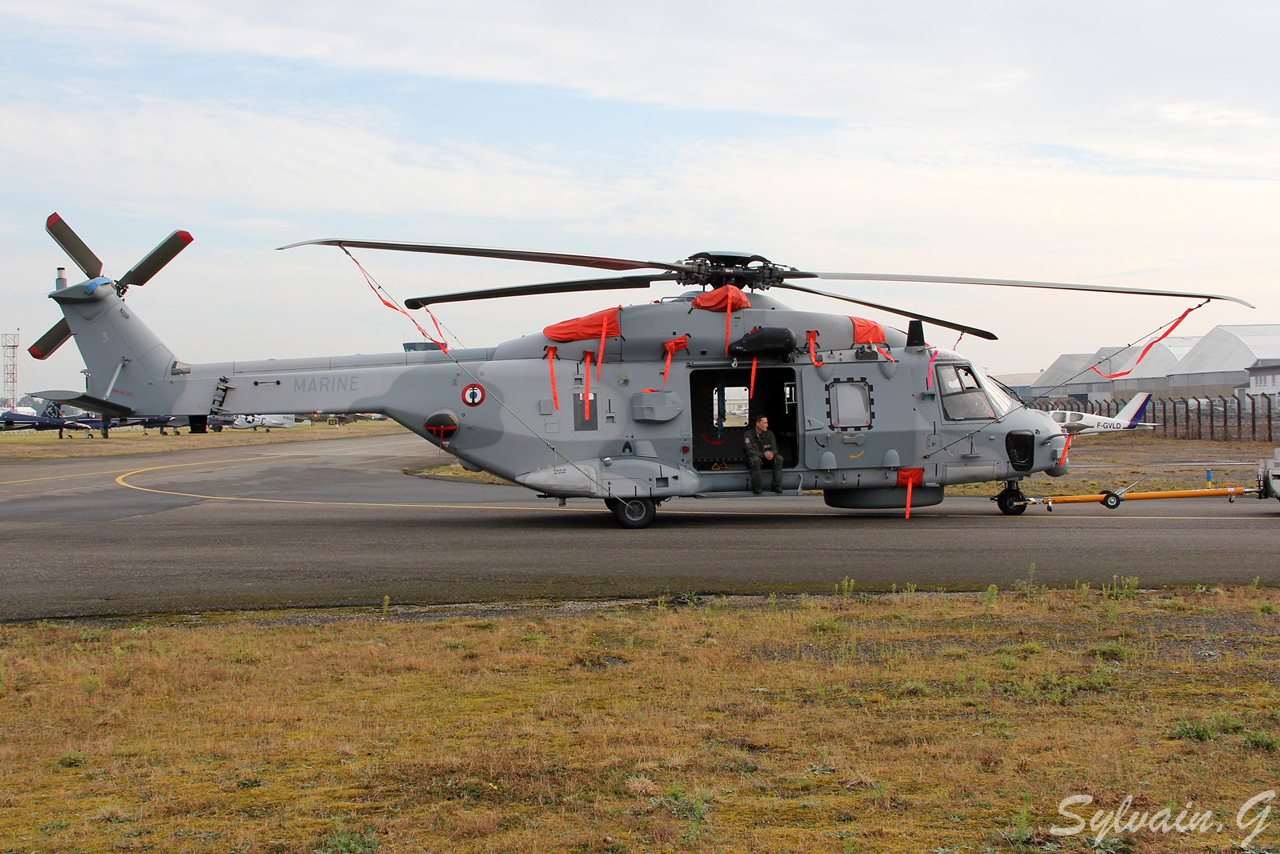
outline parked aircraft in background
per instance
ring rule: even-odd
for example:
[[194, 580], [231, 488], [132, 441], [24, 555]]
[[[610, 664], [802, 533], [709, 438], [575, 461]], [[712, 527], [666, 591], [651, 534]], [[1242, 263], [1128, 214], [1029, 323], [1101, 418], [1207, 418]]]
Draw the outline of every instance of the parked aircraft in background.
[[1138, 393], [1114, 417], [1096, 415], [1088, 413], [1059, 410], [1050, 411], [1050, 417], [1071, 437], [1141, 429], [1154, 429], [1155, 424], [1141, 421], [1151, 397], [1150, 393]]
[[234, 429], [251, 429], [256, 431], [260, 427], [269, 432], [272, 428], [281, 429], [286, 429], [294, 427], [297, 419], [291, 414], [271, 414], [269, 415], [245, 415], [237, 416], [230, 426]]
[[0, 430], [13, 430], [32, 429], [41, 431], [46, 430], [60, 430], [65, 428], [67, 422], [61, 416], [61, 406], [56, 403], [49, 403], [42, 414], [37, 414], [36, 410], [30, 407], [19, 406], [0, 414]]
[[148, 416], [129, 418], [116, 418], [99, 416], [92, 413], [81, 413], [64, 416], [61, 403], [49, 401], [39, 415], [30, 407], [17, 407], [0, 415], [0, 431], [31, 429], [39, 431], [58, 430], [61, 436], [64, 431], [75, 430], [85, 430], [90, 437], [93, 431], [99, 431], [106, 439], [111, 429], [129, 426], [141, 426], [144, 430], [158, 427], [164, 435], [165, 427], [174, 426], [175, 432], [178, 425], [170, 423], [176, 420], [169, 416]]

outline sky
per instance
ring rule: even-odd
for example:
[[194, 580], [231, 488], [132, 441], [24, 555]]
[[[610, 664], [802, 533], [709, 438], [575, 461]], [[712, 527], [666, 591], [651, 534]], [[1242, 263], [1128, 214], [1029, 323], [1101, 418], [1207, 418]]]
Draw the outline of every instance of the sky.
[[[328, 237], [467, 244], [675, 262], [703, 250], [749, 251], [806, 270], [991, 277], [1227, 293], [1254, 302], [1256, 310], [1217, 301], [1191, 314], [1176, 334], [1203, 334], [1218, 324], [1280, 323], [1280, 6], [1272, 2], [1049, 2], [655, 1], [639, 4], [576, 0], [489, 3], [196, 0], [0, 0], [0, 331], [20, 333], [19, 391], [83, 387], [79, 354], [70, 343], [44, 363], [24, 352], [61, 315], [47, 297], [58, 265], [79, 272], [43, 230], [56, 210], [118, 277], [174, 229], [190, 230], [195, 242], [144, 287], [129, 291], [130, 305], [185, 362], [387, 352], [420, 337], [409, 320], [381, 305], [352, 261], [334, 247], [275, 248]], [[961, 340], [958, 350], [995, 375], [1042, 370], [1060, 354], [1142, 341], [1197, 300], [970, 287], [825, 282], [824, 288], [992, 330], [1000, 341]], [[394, 298], [595, 276], [583, 268], [363, 250], [355, 257]], [[485, 347], [606, 306], [652, 301], [653, 290], [517, 298], [438, 307], [452, 344]], [[774, 293], [794, 308], [866, 315], [902, 328], [905, 320], [809, 295]], [[929, 342], [953, 348], [957, 333], [928, 327]]]

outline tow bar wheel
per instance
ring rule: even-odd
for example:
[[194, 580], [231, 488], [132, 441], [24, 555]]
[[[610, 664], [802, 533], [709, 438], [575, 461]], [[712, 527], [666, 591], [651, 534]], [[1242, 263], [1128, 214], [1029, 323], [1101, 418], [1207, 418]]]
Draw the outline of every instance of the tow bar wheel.
[[624, 528], [631, 529], [640, 529], [645, 528], [652, 524], [656, 516], [656, 504], [649, 498], [634, 498], [626, 499], [612, 498], [606, 500], [606, 504], [612, 510], [619, 525]]

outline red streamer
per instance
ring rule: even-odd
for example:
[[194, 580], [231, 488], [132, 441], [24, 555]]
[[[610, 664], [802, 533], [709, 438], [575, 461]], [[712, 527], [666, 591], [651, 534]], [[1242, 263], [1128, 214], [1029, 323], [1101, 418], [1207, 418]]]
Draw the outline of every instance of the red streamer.
[[924, 472], [923, 468], [901, 468], [898, 473], [898, 478], [897, 485], [900, 487], [905, 486], [907, 489], [907, 497], [905, 518], [909, 520], [911, 508], [913, 488], [916, 484], [923, 486], [923, 478]]
[[666, 358], [662, 386], [664, 391], [667, 382], [670, 366], [674, 352], [687, 349], [687, 335], [664, 342], [664, 348], [666, 352]]
[[1130, 369], [1116, 374], [1104, 374], [1095, 366], [1091, 366], [1091, 370], [1109, 380], [1126, 376], [1134, 370], [1154, 345], [1170, 335], [1185, 318], [1193, 311], [1207, 303], [1207, 301], [1188, 309], [1172, 323], [1164, 333], [1152, 341], [1145, 347], [1138, 358]]
[[558, 393], [556, 383], [554, 368], [554, 361], [556, 358], [557, 347], [547, 346], [545, 349], [549, 367], [551, 388], [553, 396], [553, 402], [554, 410], [558, 412]]
[[438, 323], [429, 309], [424, 309], [432, 321], [440, 338], [436, 339], [429, 335], [405, 309], [390, 300], [388, 295], [373, 279], [348, 250], [342, 247], [360, 271], [375, 294], [384, 305], [402, 314], [411, 321], [424, 338], [439, 346], [442, 351], [448, 352], [448, 345]]
[[811, 330], [807, 332], [807, 339], [809, 352], [811, 359], [811, 363], [816, 367], [822, 366], [823, 362], [818, 362], [816, 355], [816, 345], [817, 331]]

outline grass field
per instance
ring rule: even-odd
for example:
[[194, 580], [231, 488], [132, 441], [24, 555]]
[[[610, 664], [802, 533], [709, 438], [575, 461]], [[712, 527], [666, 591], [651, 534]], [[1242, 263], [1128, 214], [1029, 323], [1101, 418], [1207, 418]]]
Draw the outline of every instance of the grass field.
[[[0, 625], [0, 851], [380, 852], [705, 851], [837, 852], [1262, 851], [1280, 842], [1262, 800], [1237, 816], [1253, 797], [1276, 787], [1278, 742], [1276, 592], [1264, 589], [1140, 591], [1135, 578], [1102, 589], [1044, 590], [1030, 572], [1017, 589], [976, 594], [860, 594], [852, 581], [826, 597], [703, 601], [691, 596], [572, 614], [421, 619], [392, 608], [361, 615], [223, 615], [192, 623], [47, 623]], [[1058, 807], [1071, 796], [1092, 797], [1088, 806]], [[1054, 826], [1084, 832], [1055, 838]]]

